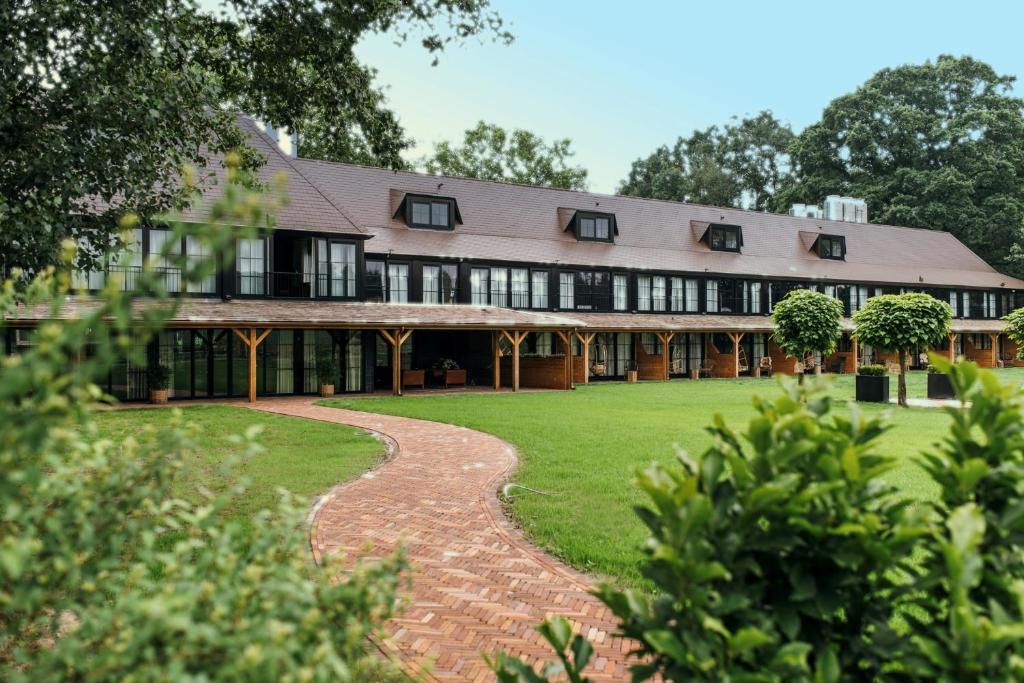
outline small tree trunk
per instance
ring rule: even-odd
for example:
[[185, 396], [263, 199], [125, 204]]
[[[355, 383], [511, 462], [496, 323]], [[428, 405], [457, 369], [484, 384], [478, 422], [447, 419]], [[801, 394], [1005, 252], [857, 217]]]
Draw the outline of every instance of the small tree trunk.
[[906, 407], [907, 403], [906, 388], [906, 380], [905, 376], [906, 370], [906, 350], [899, 350], [899, 358], [900, 370], [898, 380], [898, 393], [897, 397], [899, 406]]

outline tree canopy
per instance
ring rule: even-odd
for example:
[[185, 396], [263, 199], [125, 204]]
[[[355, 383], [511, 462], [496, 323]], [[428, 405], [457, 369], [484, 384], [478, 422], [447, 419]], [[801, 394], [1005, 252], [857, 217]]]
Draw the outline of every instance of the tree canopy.
[[806, 289], [796, 289], [776, 304], [772, 313], [775, 330], [772, 338], [787, 355], [803, 360], [807, 356], [816, 352], [826, 356], [834, 352], [842, 332], [841, 323], [843, 315], [843, 306], [838, 300], [825, 294]]
[[1024, 237], [1024, 101], [1010, 94], [1015, 77], [998, 74], [991, 66], [972, 58], [943, 55], [933, 62], [881, 70], [853, 92], [833, 100], [824, 111], [820, 121], [803, 130], [791, 147], [795, 175], [775, 200], [773, 209], [785, 211], [792, 202], [819, 202], [828, 194], [852, 195], [867, 200], [871, 222], [948, 230], [995, 267], [1024, 274], [1024, 256], [1017, 247]]
[[735, 123], [695, 131], [687, 138], [680, 137], [672, 147], [662, 146], [647, 157], [634, 161], [628, 176], [619, 186], [619, 193], [626, 195], [743, 208], [766, 209], [789, 172], [789, 159], [786, 151], [795, 136], [789, 126], [781, 123], [768, 111], [762, 111], [756, 116], [742, 119]]
[[571, 140], [567, 138], [554, 140], [549, 144], [532, 132], [521, 129], [507, 130], [497, 125], [481, 121], [475, 127], [466, 131], [462, 145], [457, 146], [445, 141], [437, 144], [433, 155], [425, 162], [427, 173], [458, 176], [576, 190], [586, 190], [587, 169], [568, 164], [574, 153], [571, 149]]
[[0, 90], [0, 236], [1, 267], [19, 266], [34, 271], [56, 260], [63, 237], [87, 238], [94, 257], [116, 238], [116, 216], [130, 210], [145, 219], [182, 202], [176, 175], [183, 164], [206, 165], [208, 152], [235, 148], [242, 142], [232, 120], [236, 109], [278, 126], [296, 130], [310, 153], [329, 159], [402, 167], [401, 152], [410, 144], [373, 80], [375, 72], [357, 58], [353, 48], [366, 33], [389, 32], [401, 41], [416, 35], [428, 54], [436, 56], [451, 41], [486, 35], [503, 41], [511, 38], [485, 0], [371, 0], [355, 4], [338, 0], [225, 0], [201, 4], [192, 0], [112, 0], [95, 4], [64, 0], [16, 0], [0, 9], [0, 68], [5, 84]]
[[862, 343], [884, 352], [899, 352], [900, 363], [898, 401], [901, 406], [906, 406], [906, 392], [905, 377], [907, 352], [913, 349], [926, 348], [944, 340], [949, 331], [952, 312], [949, 304], [923, 293], [907, 293], [898, 295], [884, 295], [870, 298], [862, 309], [853, 314], [855, 326], [854, 336]]

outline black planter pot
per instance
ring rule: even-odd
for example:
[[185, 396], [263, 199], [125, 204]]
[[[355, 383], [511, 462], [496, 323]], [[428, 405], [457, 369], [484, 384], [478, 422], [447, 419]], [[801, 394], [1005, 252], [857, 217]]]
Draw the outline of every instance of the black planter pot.
[[856, 375], [856, 400], [867, 402], [880, 402], [887, 403], [889, 400], [889, 375]]
[[952, 399], [956, 397], [949, 376], [943, 373], [928, 373], [927, 378], [927, 395], [929, 399]]

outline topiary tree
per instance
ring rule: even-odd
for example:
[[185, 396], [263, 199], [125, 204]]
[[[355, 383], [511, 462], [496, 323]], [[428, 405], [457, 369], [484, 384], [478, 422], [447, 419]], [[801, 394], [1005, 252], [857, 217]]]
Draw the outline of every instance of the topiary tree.
[[787, 355], [801, 360], [806, 366], [808, 358], [816, 352], [826, 357], [835, 351], [838, 340], [842, 333], [841, 322], [843, 315], [843, 306], [839, 301], [825, 294], [805, 289], [799, 289], [791, 292], [775, 306], [772, 315], [775, 331], [772, 338]]
[[885, 352], [897, 352], [899, 356], [898, 401], [899, 406], [906, 406], [906, 360], [908, 351], [915, 348], [926, 347], [943, 341], [948, 335], [952, 312], [948, 304], [929, 295], [920, 293], [907, 293], [899, 295], [883, 295], [869, 299], [864, 308], [854, 313], [855, 330], [854, 335], [860, 342]]

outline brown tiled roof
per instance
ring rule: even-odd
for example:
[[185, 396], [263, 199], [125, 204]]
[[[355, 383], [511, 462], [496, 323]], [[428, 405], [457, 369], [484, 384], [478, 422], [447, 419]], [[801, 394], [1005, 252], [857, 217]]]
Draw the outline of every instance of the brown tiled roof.
[[[422, 174], [302, 159], [290, 162], [336, 206], [345, 207], [352, 220], [374, 236], [367, 244], [367, 252], [555, 263], [580, 266], [613, 267], [780, 278], [805, 278], [838, 281], [1024, 289], [1024, 282], [998, 273], [948, 232], [872, 224], [857, 224], [671, 202]], [[452, 232], [410, 229], [390, 211], [396, 192], [440, 194], [457, 198], [465, 222]], [[613, 213], [622, 229], [614, 244], [578, 241], [564, 229], [568, 208]], [[728, 223], [743, 227], [743, 253], [714, 252], [698, 241], [694, 231], [706, 223]], [[803, 231], [846, 236], [846, 261], [822, 259], [808, 252], [799, 234]]]
[[805, 249], [809, 251], [813, 248], [818, 238], [822, 233], [805, 230], [801, 230], [799, 233], [799, 237], [804, 246]]

